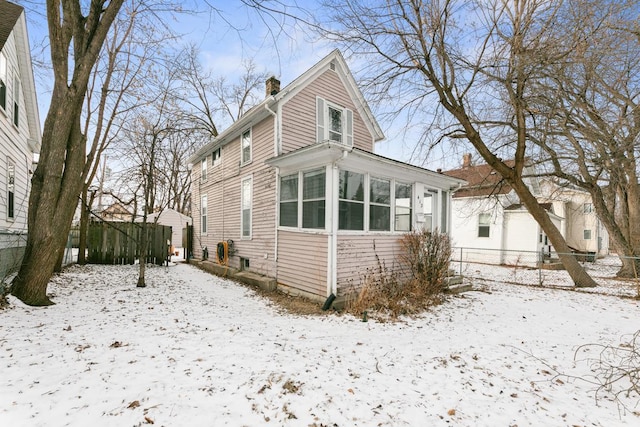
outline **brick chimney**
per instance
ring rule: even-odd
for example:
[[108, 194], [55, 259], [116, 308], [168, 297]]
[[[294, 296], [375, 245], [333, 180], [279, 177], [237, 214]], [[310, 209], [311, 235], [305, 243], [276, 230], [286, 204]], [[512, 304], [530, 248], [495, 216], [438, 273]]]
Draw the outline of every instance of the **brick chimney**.
[[463, 156], [463, 168], [467, 168], [471, 166], [471, 157], [472, 157], [471, 153], [465, 153]]
[[268, 97], [277, 94], [280, 90], [280, 81], [274, 76], [272, 76], [266, 80], [266, 96]]

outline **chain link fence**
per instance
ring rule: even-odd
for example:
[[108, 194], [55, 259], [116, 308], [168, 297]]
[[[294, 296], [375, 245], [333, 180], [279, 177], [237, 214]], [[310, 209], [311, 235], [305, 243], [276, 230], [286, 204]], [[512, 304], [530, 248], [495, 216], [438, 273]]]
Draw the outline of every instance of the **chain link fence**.
[[[453, 247], [450, 268], [457, 274], [461, 275], [468, 281], [475, 283], [507, 283], [523, 285], [551, 287], [573, 289], [574, 285], [569, 275], [564, 269], [559, 259], [559, 254], [553, 251], [516, 251], [460, 247]], [[595, 288], [579, 288], [580, 291], [632, 297], [640, 297], [640, 280], [637, 272], [633, 278], [620, 278], [616, 276], [622, 265], [621, 257], [614, 255], [599, 257], [594, 253], [572, 253], [590, 275], [599, 285]], [[626, 258], [638, 262], [640, 258]]]

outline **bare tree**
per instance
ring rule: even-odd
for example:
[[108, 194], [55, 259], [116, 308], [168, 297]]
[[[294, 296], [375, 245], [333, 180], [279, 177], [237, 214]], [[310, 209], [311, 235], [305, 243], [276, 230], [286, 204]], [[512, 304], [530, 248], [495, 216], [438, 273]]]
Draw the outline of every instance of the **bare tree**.
[[539, 96], [531, 103], [543, 125], [538, 132], [531, 134], [531, 139], [541, 147], [545, 156], [541, 159], [552, 165], [551, 173], [566, 182], [590, 192], [597, 215], [608, 232], [614, 246], [622, 261], [622, 267], [617, 275], [625, 277], [638, 277], [640, 269], [640, 192], [638, 156], [640, 152], [640, 39], [634, 32], [638, 18], [636, 3], [593, 0], [567, 10], [563, 26], [569, 37], [577, 40], [577, 48], [572, 50], [563, 61], [552, 64], [548, 69], [546, 78], [538, 81], [534, 90]]
[[86, 137], [81, 128], [81, 115], [90, 76], [109, 30], [125, 0], [93, 0], [88, 8], [83, 8], [78, 0], [47, 0], [47, 16], [54, 82], [50, 108], [44, 124], [40, 158], [32, 180], [28, 217], [28, 238], [22, 266], [12, 286], [12, 294], [29, 305], [47, 305], [52, 304], [46, 294], [47, 284], [63, 251], [84, 179], [84, 171], [86, 152]]
[[205, 133], [213, 137], [217, 137], [221, 126], [228, 125], [239, 119], [248, 109], [257, 104], [263, 99], [261, 89], [268, 76], [267, 72], [259, 72], [252, 60], [244, 60], [236, 81], [225, 76], [215, 77], [211, 71], [207, 71], [202, 65], [199, 58], [200, 52], [195, 46], [190, 46], [181, 52], [174, 63], [179, 64], [177, 77], [182, 81], [182, 85], [180, 98], [185, 106], [185, 115], [194, 125], [194, 129]]
[[86, 177], [81, 194], [81, 208], [78, 264], [85, 264], [86, 235], [88, 226], [89, 214], [97, 191], [89, 192], [89, 187], [93, 184], [99, 170], [106, 167], [104, 153], [127, 120], [127, 114], [138, 105], [149, 102], [143, 95], [144, 91], [143, 84], [151, 73], [153, 58], [169, 36], [155, 26], [149, 25], [149, 19], [137, 9], [141, 4], [130, 4], [113, 23], [102, 51], [98, 59], [89, 83], [85, 105], [84, 120], [84, 135], [93, 134], [85, 166]]
[[[442, 120], [433, 120], [434, 124], [445, 123], [438, 129], [429, 129], [450, 137], [449, 143], [458, 144], [462, 139], [473, 146], [483, 159], [514, 188], [521, 201], [549, 238], [577, 288], [597, 285], [572, 255], [563, 236], [526, 184], [524, 172], [526, 160], [533, 155], [528, 135], [537, 124], [528, 110], [529, 87], [540, 77], [540, 69], [547, 62], [567, 54], [557, 42], [556, 16], [565, 3], [537, 0], [501, 1], [460, 1], [382, 0], [378, 2], [360, 1], [344, 2], [330, 1], [324, 3], [332, 12], [334, 30], [324, 33], [343, 44], [347, 50], [362, 57], [364, 65], [360, 73], [367, 74], [372, 92], [397, 95], [403, 102], [444, 116]], [[512, 167], [503, 159], [513, 160]]]

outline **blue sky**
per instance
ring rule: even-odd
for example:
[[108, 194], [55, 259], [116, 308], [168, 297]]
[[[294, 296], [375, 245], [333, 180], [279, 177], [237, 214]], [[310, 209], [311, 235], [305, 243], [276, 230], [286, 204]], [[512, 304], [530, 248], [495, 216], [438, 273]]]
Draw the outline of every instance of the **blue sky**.
[[[181, 36], [185, 44], [194, 43], [200, 48], [202, 64], [217, 76], [224, 76], [232, 82], [234, 76], [242, 73], [242, 60], [253, 59], [258, 71], [264, 71], [279, 78], [284, 87], [336, 47], [327, 41], [315, 39], [290, 20], [283, 22], [281, 17], [260, 15], [237, 0], [215, 3], [223, 3], [215, 13], [202, 13], [195, 15], [178, 15], [170, 24]], [[443, 158], [436, 155], [426, 161], [411, 159], [413, 148], [412, 138], [403, 136], [404, 123], [400, 120], [393, 124], [384, 123], [374, 109], [387, 138], [376, 145], [376, 153], [400, 160], [415, 163], [434, 170], [442, 166]], [[27, 10], [27, 17], [34, 61], [38, 56], [49, 55], [46, 45], [47, 28], [43, 2], [29, 2], [13, 0], [24, 5]], [[36, 86], [40, 108], [40, 115], [43, 121], [47, 112], [50, 86], [49, 73], [36, 71]], [[315, 1], [305, 0], [297, 2], [313, 11]], [[204, 3], [196, 2], [200, 7]]]

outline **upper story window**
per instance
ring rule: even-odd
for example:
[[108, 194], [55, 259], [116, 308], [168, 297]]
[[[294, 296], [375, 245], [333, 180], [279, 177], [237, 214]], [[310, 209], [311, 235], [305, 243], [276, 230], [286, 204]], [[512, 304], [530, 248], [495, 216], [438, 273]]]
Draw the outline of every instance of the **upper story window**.
[[242, 133], [241, 140], [241, 164], [243, 165], [251, 162], [252, 158], [252, 141], [251, 128]]
[[584, 229], [583, 232], [583, 236], [584, 240], [591, 240], [591, 230], [589, 229]]
[[6, 110], [7, 94], [7, 62], [4, 54], [0, 51], [0, 107], [2, 110]]
[[412, 205], [412, 184], [396, 183], [395, 188], [395, 231], [411, 231]]
[[202, 159], [201, 164], [201, 181], [204, 182], [207, 180], [207, 166], [208, 162], [207, 161], [207, 156], [206, 156]]
[[21, 86], [17, 73], [14, 74], [13, 95], [13, 122], [16, 127], [19, 126], [19, 106]]
[[15, 215], [15, 164], [11, 158], [7, 158], [7, 219], [14, 219]]
[[220, 147], [213, 151], [212, 156], [212, 165], [213, 167], [218, 166], [221, 162], [221, 149]]
[[340, 170], [339, 179], [339, 218], [338, 229], [343, 230], [364, 230], [364, 174], [342, 170]]
[[330, 141], [344, 144], [348, 146], [353, 146], [353, 111], [334, 104], [318, 96], [316, 108], [317, 142]]
[[583, 213], [586, 214], [592, 213], [593, 209], [593, 207], [592, 203], [584, 203], [583, 206]]

